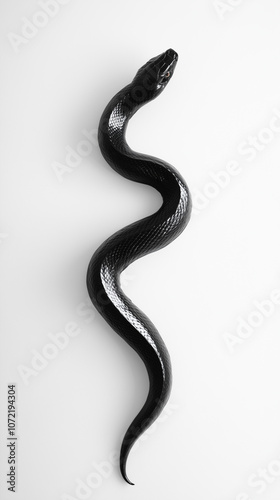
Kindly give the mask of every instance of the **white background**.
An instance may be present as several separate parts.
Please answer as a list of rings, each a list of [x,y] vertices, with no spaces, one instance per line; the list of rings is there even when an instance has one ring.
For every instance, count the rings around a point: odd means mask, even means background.
[[[75,0],[60,2],[53,17],[41,17],[39,1],[29,0],[0,1],[1,9],[1,244],[1,498],[22,500],[127,499],[260,500],[279,500],[280,488],[280,362],[280,304],[266,304],[271,316],[259,314],[255,302],[267,300],[280,289],[279,235],[280,129],[280,59],[279,0],[226,0],[215,6],[214,0],[179,1]],[[155,322],[171,353],[174,378],[171,400],[160,421],[139,442],[128,461],[128,475],[136,484],[133,488],[124,482],[116,465],[108,466],[112,452],[119,452],[123,434],[145,400],[149,384],[144,366],[132,349],[123,342],[87,304],[86,271],[92,253],[104,239],[123,226],[157,210],[161,197],[151,188],[128,181],[113,171],[105,162],[94,140],[91,153],[76,159],[76,167],[67,165],[67,147],[77,151],[85,129],[96,131],[100,116],[109,99],[133,78],[140,65],[172,46],[180,55],[174,77],[162,95],[139,111],[130,124],[126,138],[133,149],[163,158],[179,170],[188,183],[196,207],[186,231],[166,249],[137,261],[126,271],[124,278],[124,291]],[[18,487],[16,495],[7,492],[6,403],[7,383],[17,383]],[[80,333],[70,339],[64,349],[48,347],[50,335],[62,332],[72,321]],[[33,356],[44,353],[54,354],[37,373],[32,366]],[[236,175],[220,174],[225,186],[219,186],[212,176],[234,162]],[[249,137],[259,137],[251,153],[244,153]],[[93,463],[107,462],[106,478],[99,473]],[[28,22],[46,24],[42,27],[26,28]],[[240,318],[248,323],[241,332],[240,338]],[[229,349],[229,333],[235,344]]]

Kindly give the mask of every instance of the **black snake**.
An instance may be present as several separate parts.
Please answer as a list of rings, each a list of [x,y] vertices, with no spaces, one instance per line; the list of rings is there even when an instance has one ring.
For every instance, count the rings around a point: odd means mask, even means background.
[[[169,164],[160,159],[133,151],[128,145],[125,138],[126,128],[131,117],[141,106],[155,98],[162,92],[172,75],[177,62],[178,56],[174,50],[170,49],[160,55],[151,59],[139,69],[134,79],[111,99],[101,116],[98,133],[99,146],[105,159],[111,167],[123,176],[131,180],[149,185],[155,188],[162,195],[162,205],[156,212],[120,230],[108,238],[95,252],[91,259],[87,274],[87,286],[90,297],[94,305],[108,323],[141,357],[147,369],[150,384],[148,396],[142,408],[129,427],[124,437],[120,454],[120,466],[123,477],[130,484],[126,471],[126,462],[130,449],[139,436],[150,426],[160,413],[169,398],[172,377],[169,353],[159,333],[149,319],[131,301],[120,288],[120,273],[130,264],[144,255],[164,247],[177,237],[189,222],[191,208],[191,201],[189,192],[185,182],[178,172]]]

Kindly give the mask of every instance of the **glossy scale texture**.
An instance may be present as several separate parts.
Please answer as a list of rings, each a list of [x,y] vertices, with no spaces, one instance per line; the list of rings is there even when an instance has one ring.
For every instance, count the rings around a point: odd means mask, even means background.
[[[189,192],[185,182],[178,172],[169,164],[157,158],[135,152],[128,145],[125,138],[126,127],[133,114],[143,105],[158,96],[163,90],[172,76],[178,57],[175,51],[171,49],[150,60],[140,68],[132,82],[115,95],[106,107],[100,119],[98,135],[99,146],[104,157],[111,167],[126,178],[152,186],[162,195],[162,204],[157,212],[120,230],[108,238],[96,251],[91,259],[87,274],[87,284],[89,295],[94,305],[108,323],[141,357],[146,367],[149,378],[149,393],[142,408],[129,427],[124,437],[120,454],[120,469],[125,480],[131,485],[126,473],[126,463],[129,452],[135,441],[154,421],[161,412],[169,397],[172,379],[170,358],[166,347],[159,333],[148,317],[133,304],[120,287],[120,274],[129,264],[143,256],[167,245],[179,235],[189,221],[191,209],[191,202]]]

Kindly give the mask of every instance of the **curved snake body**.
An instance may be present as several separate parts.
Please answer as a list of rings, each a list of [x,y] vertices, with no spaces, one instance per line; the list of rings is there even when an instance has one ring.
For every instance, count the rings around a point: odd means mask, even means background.
[[[96,251],[92,257],[87,271],[87,286],[90,297],[94,305],[108,323],[141,357],[146,367],[149,378],[149,392],[144,405],[127,430],[122,443],[120,457],[120,466],[123,477],[130,484],[126,471],[126,463],[129,452],[135,441],[155,420],[168,400],[171,386],[171,365],[168,351],[159,333],[148,317],[133,304],[120,288],[120,274],[130,264],[144,255],[164,247],[178,236],[189,221],[191,209],[191,202],[189,192],[185,182],[178,172],[169,164],[157,158],[135,152],[128,145],[125,138],[126,128],[130,118],[142,105],[150,101],[162,92],[173,73],[178,57],[175,51],[170,49],[162,54],[152,59],[140,68],[132,82],[114,96],[105,109],[100,120],[98,135],[99,146],[104,157],[111,167],[126,178],[154,187],[162,196],[162,205],[155,213],[120,230],[108,238]]]

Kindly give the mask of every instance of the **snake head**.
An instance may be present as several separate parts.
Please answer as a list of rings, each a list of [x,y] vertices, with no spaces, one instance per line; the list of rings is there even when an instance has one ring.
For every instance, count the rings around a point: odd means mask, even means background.
[[[132,83],[132,95],[137,102],[137,95],[139,104],[152,100],[162,92],[172,76],[178,59],[178,54],[172,49],[168,49],[167,51],[151,59],[139,69]]]

